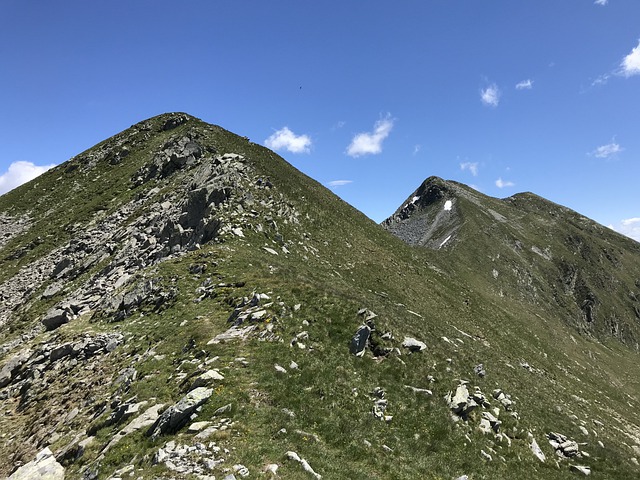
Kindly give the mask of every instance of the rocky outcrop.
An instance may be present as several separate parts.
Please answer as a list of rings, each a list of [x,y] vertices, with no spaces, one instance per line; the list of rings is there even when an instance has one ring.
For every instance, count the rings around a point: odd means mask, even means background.
[[[363,356],[367,347],[368,342],[371,332],[371,328],[366,325],[361,325],[356,332],[352,338],[350,344],[350,353],[359,357]]]
[[[558,456],[568,458],[576,457],[580,458],[586,456],[583,451],[581,452],[579,444],[566,436],[555,432],[550,432],[547,436],[549,443],[554,449]]]
[[[97,355],[108,353],[116,349],[124,340],[124,336],[118,333],[111,334],[100,334],[93,336],[88,334],[73,342],[59,343],[45,343],[38,345],[33,349],[23,351],[12,357],[5,363],[0,371],[0,399],[20,394],[22,409],[36,393],[47,388],[46,374],[51,371],[69,367]]]
[[[28,463],[22,466],[9,476],[9,480],[64,480],[65,476],[65,470],[63,466],[57,462],[53,454],[49,448],[46,448],[38,453],[34,461]]]
[[[197,387],[182,398],[180,401],[163,412],[148,430],[147,435],[154,439],[165,433],[177,431],[187,423],[191,416],[200,406],[204,404],[213,393],[213,390],[205,387]]]

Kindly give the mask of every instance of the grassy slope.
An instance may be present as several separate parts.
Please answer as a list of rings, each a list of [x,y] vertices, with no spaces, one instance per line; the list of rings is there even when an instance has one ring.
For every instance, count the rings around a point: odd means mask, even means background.
[[[182,349],[192,337],[223,372],[226,378],[199,416],[205,420],[220,406],[232,402],[235,427],[216,441],[233,449],[226,466],[241,462],[257,472],[265,463],[279,462],[281,478],[301,478],[300,466],[284,461],[286,450],[295,450],[326,478],[454,478],[465,473],[474,478],[571,478],[565,461],[558,470],[543,434],[553,429],[590,444],[585,448],[593,457],[584,461],[602,478],[632,478],[638,469],[629,461],[631,440],[619,431],[623,421],[638,424],[631,412],[637,411],[637,355],[612,341],[608,346],[580,336],[549,312],[525,308],[518,298],[496,296],[478,276],[461,274],[465,267],[455,267],[456,254],[410,248],[269,151],[219,129],[200,125],[209,131],[220,152],[243,153],[254,164],[258,174],[269,177],[276,188],[302,215],[301,225],[279,224],[283,240],[292,242],[291,254],[274,256],[261,249],[263,245],[275,245],[273,236],[247,231],[247,237],[205,246],[202,250],[159,264],[156,274],[169,282],[173,277],[180,293],[174,308],[160,314],[152,313],[114,325],[129,338],[127,345],[108,359],[113,372],[132,363],[130,355],[152,346],[164,359],[147,358],[136,364],[140,377],[128,393],[169,403],[182,395],[173,375],[183,359],[191,359],[195,352]],[[0,210],[24,211],[29,207],[37,219],[49,204],[61,208],[5,248],[3,256],[30,241],[37,231],[52,235],[49,241],[19,260],[3,263],[5,276],[55,244],[63,244],[68,225],[87,220],[97,208],[109,208],[111,198],[121,200],[137,193],[123,189],[123,183],[140,165],[134,155],[118,166],[100,165],[78,195],[84,195],[84,208],[69,210],[80,198],[66,194],[79,174],[66,176],[63,166],[0,199]],[[495,442],[475,430],[476,422],[453,424],[443,397],[461,378],[468,379],[488,396],[493,388],[501,388],[515,397],[519,423],[505,415],[503,428],[514,436],[512,448]],[[283,343],[255,340],[207,346],[206,341],[225,329],[232,302],[254,291],[265,292],[285,305],[272,320]],[[376,312],[379,331],[392,331],[397,347],[406,334],[427,342],[428,351],[377,361],[370,354],[358,359],[348,353],[349,338],[362,322],[355,312],[364,306]],[[149,479],[163,469],[151,464],[149,455],[158,447],[138,433],[111,450],[101,464],[104,478],[129,461],[146,470]],[[218,296],[194,305],[195,290],[202,280],[188,273],[188,266],[197,261],[211,262],[214,277],[223,282],[245,281],[245,286],[220,292]],[[377,386],[385,388],[393,421],[387,424],[373,418],[370,392]],[[530,454],[525,433],[531,429],[550,459],[543,465]],[[597,430],[605,448],[598,447],[592,434],[586,439],[570,415],[586,421],[590,431]],[[81,322],[62,327],[61,333],[115,326]],[[289,341],[303,330],[308,331],[307,349],[290,347]],[[97,452],[91,448],[77,464],[69,466],[72,477],[83,464],[90,464]],[[275,370],[274,363],[287,367],[292,359],[301,367],[284,375]],[[418,396],[403,385],[433,389],[433,397]],[[474,378],[473,366],[483,362],[488,372],[484,379]],[[494,462],[483,461],[479,450],[495,449]],[[99,430],[98,438],[107,439],[113,428]],[[535,374],[519,366],[522,359],[535,368]],[[318,249],[317,257],[306,252],[302,245]],[[593,418],[605,422],[603,430],[592,423]],[[246,357],[247,367],[240,366],[237,357]],[[162,136],[149,141],[160,144]],[[183,442],[190,436],[177,434]]]

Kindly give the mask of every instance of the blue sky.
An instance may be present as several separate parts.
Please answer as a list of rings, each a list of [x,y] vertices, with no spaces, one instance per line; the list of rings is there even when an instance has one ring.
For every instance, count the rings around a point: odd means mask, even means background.
[[[183,111],[274,148],[290,162],[378,222],[389,216],[427,176],[435,175],[469,184],[490,196],[503,197],[530,190],[640,240],[640,0],[542,0],[286,1],[166,1],[162,0],[58,1],[1,0],[0,7],[0,193],[147,117],[170,111]]]

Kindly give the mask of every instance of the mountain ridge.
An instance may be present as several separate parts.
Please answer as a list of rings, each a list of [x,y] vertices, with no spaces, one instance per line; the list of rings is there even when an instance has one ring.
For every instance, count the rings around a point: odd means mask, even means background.
[[[638,470],[640,427],[634,415],[640,386],[637,375],[637,329],[632,308],[640,298],[638,255],[628,244],[582,220],[548,217],[534,200],[494,200],[462,185],[433,179],[424,189],[425,205],[411,195],[396,213],[411,205],[395,226],[422,218],[415,226],[416,247],[406,244],[266,148],[181,112],[145,119],[0,198],[0,278],[3,300],[0,315],[0,433],[0,475],[27,475],[43,465],[70,478],[117,478],[131,473],[136,478],[239,478],[245,475],[286,478],[525,478],[571,478],[585,468],[604,479],[634,476]],[[423,233],[441,215],[429,239]],[[584,308],[589,292],[596,299]],[[582,318],[590,310],[593,322]]]

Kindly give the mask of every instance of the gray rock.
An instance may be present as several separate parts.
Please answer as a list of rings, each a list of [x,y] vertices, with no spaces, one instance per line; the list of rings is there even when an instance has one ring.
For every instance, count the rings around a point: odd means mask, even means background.
[[[224,375],[220,374],[218,370],[211,369],[198,376],[194,381],[190,389],[191,390],[196,388],[210,385],[217,381],[221,381],[224,380]]]
[[[50,354],[50,361],[53,362],[70,355],[74,352],[74,348],[72,343],[68,343],[57,346],[53,349]]]
[[[9,384],[11,380],[25,363],[27,363],[32,353],[29,349],[25,351],[21,352],[10,359],[3,367],[0,371],[0,388],[2,388]]]
[[[70,322],[71,316],[69,312],[65,310],[58,308],[53,308],[47,312],[41,321],[47,330],[54,330],[64,324]]]
[[[360,357],[364,355],[371,332],[371,328],[366,325],[362,325],[355,334],[352,338],[350,345],[350,353]]]
[[[546,458],[545,454],[542,451],[535,439],[533,437],[531,442],[530,447],[533,453],[541,462],[545,462]]]
[[[486,372],[482,363],[477,365],[474,368],[474,373],[480,377],[482,378],[483,377],[486,375]]]
[[[57,294],[62,290],[62,285],[55,283],[50,285],[45,289],[45,290],[42,295],[42,299],[49,299],[53,297]]]
[[[578,472],[583,474],[586,476],[590,475],[591,471],[590,467],[586,466],[576,465],[570,465],[570,470]]]
[[[421,388],[415,387],[408,385],[404,385],[404,387],[411,390],[415,393],[421,394],[426,396],[430,396],[432,395],[432,391],[428,389]]]
[[[211,423],[210,421],[198,421],[200,422],[195,422],[189,425],[188,430],[187,428],[187,433],[197,433],[207,428]]]
[[[469,396],[469,392],[465,384],[460,384],[456,389],[455,393],[449,392],[445,398],[450,409],[455,413],[461,415],[465,412],[469,413],[468,412],[477,405]],[[470,404],[473,402],[473,405]]]
[[[307,461],[299,456],[296,452],[292,451],[286,452],[286,457],[290,460],[296,461],[301,464],[304,470],[313,476],[318,480],[319,480],[323,477],[320,474],[316,473]]]
[[[233,404],[229,403],[217,409],[213,414],[213,416],[218,416],[231,411],[232,407],[232,405]]]
[[[8,477],[9,480],[32,480],[36,479],[45,480],[64,480],[65,476],[65,469],[56,460],[53,454],[49,448],[46,448],[38,453],[34,461],[25,464]]]
[[[418,352],[426,349],[427,347],[425,343],[411,337],[405,337],[402,343],[402,347],[406,348],[412,352]]]
[[[149,429],[146,434],[154,439],[164,433],[177,431],[188,422],[191,416],[197,408],[204,404],[213,393],[213,390],[205,387],[198,387],[188,393],[180,401],[163,412]]]

